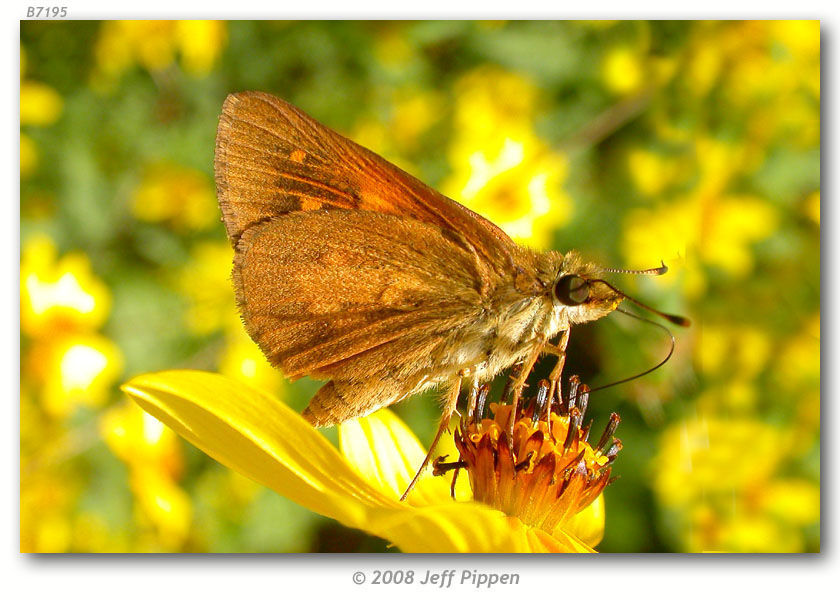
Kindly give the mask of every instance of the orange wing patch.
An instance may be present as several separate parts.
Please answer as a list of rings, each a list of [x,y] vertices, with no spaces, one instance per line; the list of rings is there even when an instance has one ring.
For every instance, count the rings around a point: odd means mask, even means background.
[[[512,269],[518,248],[497,226],[436,191],[382,158],[331,130],[279,98],[260,92],[244,92],[228,96],[224,104],[217,135],[215,165],[218,194],[228,234],[234,245],[248,228],[271,218],[292,212],[334,208],[364,210],[410,218],[442,228],[484,263],[484,269],[503,275]]]

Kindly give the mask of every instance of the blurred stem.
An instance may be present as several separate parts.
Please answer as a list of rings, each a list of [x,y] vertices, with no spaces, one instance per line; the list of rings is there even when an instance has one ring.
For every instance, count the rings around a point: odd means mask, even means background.
[[[584,150],[600,143],[644,111],[650,103],[653,96],[653,89],[647,89],[634,96],[629,97],[613,105],[601,113],[581,129],[561,144],[561,149],[567,153]]]

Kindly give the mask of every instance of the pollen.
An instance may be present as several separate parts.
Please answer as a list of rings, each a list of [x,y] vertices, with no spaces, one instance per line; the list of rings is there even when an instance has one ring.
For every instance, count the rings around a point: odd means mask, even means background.
[[[548,403],[551,387],[548,381],[540,382],[536,395],[513,415],[511,404],[490,404],[488,417],[483,415],[483,406],[489,389],[486,385],[475,395],[455,432],[454,440],[460,456],[457,462],[445,463],[440,459],[435,463],[436,475],[452,469],[463,469],[467,471],[475,500],[519,518],[523,522],[551,533],[593,502],[610,481],[611,464],[621,447],[621,442],[612,436],[620,420],[614,412],[596,446],[588,442],[591,424],[582,427],[590,389],[573,376],[570,380],[568,399]],[[508,434],[511,417],[515,419],[511,441]]]

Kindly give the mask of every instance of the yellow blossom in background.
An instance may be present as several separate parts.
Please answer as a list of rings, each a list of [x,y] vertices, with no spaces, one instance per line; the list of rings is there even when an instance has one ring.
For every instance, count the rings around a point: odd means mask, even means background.
[[[39,385],[41,407],[51,418],[66,418],[79,406],[91,408],[102,406],[110,396],[111,388],[121,375],[123,367],[123,357],[118,347],[109,339],[97,334],[66,334],[53,340],[40,340],[33,343],[23,360],[26,374]]]
[[[514,239],[537,248],[549,248],[556,225],[567,221],[570,215],[570,199],[559,189],[567,174],[567,163],[561,154],[543,154],[543,149],[535,138],[529,137],[522,139],[505,138],[496,155],[477,149],[467,159],[467,168],[456,172],[448,183],[451,188],[450,193],[467,206],[497,224]]]
[[[442,191],[497,224],[515,240],[537,248],[550,247],[553,232],[570,219],[572,203],[561,187],[568,174],[567,160],[564,155],[552,151],[533,132],[534,107],[537,91],[532,84],[520,76],[490,68],[481,68],[465,76],[457,87],[455,116],[456,130],[449,154],[453,172],[443,184]]]
[[[20,125],[46,126],[54,124],[60,116],[63,108],[63,101],[60,95],[51,87],[42,83],[30,81],[22,81],[20,92]]]
[[[38,153],[37,146],[33,139],[25,134],[20,134],[20,172],[21,178],[25,178],[31,176],[36,169],[38,164]]]
[[[433,124],[439,120],[443,107],[443,99],[439,93],[433,90],[413,89],[402,90],[396,95],[393,106],[392,123],[388,130],[398,148],[409,150],[413,149],[417,146],[419,139]]]
[[[177,165],[162,163],[148,168],[133,196],[131,209],[135,217],[142,221],[167,223],[180,230],[202,230],[218,222],[215,194],[211,179],[206,175],[198,171]]]
[[[799,527],[819,521],[819,498],[818,487],[809,482],[791,482],[779,485],[786,480],[777,477],[776,472],[792,451],[792,439],[789,433],[752,419],[698,418],[673,425],[664,433],[660,446],[660,453],[656,458],[654,488],[664,506],[682,515],[688,551],[777,552],[795,552],[804,549],[804,539]],[[806,501],[795,514],[785,515],[777,507],[802,500]]]
[[[642,85],[647,83],[641,57],[632,49],[625,47],[617,47],[608,51],[602,64],[602,74],[606,88],[617,94],[624,95],[632,94],[640,89]]]
[[[104,21],[95,48],[96,69],[94,73],[94,85],[107,88],[127,70],[136,65],[152,72],[160,71],[170,66],[179,54],[185,71],[195,76],[204,76],[216,62],[227,41],[227,25],[221,21]]]
[[[189,301],[186,317],[188,328],[197,335],[206,335],[222,329],[226,322],[230,321],[236,310],[233,291],[231,275],[233,260],[233,250],[227,241],[207,241],[198,243],[191,251],[190,261],[178,272],[174,284]],[[240,327],[242,323],[237,320]]]
[[[77,491],[78,483],[74,483],[65,473],[44,472],[27,476],[21,475],[20,505],[20,552],[36,552],[59,553],[69,551],[72,540],[72,528],[70,516]]]
[[[780,385],[786,382],[796,382],[796,385],[809,384],[818,386],[820,381],[820,361],[821,317],[817,313],[805,319],[800,329],[794,332],[780,350],[777,359],[776,371]]]
[[[61,417],[68,416],[75,406],[81,405],[91,407],[102,406],[110,396],[111,388],[122,373],[123,359],[119,348],[108,338],[93,333],[79,336],[67,336],[54,343],[42,343],[35,346],[28,357],[28,361],[44,361],[36,367],[44,370],[43,407],[52,416]]]
[[[816,191],[809,195],[806,201],[805,210],[806,213],[819,227],[820,223],[821,206],[820,201],[820,192]]]
[[[673,425],[665,432],[661,444],[661,453],[656,460],[657,468],[655,488],[665,502],[670,505],[678,505],[695,501],[711,494],[729,493],[763,483],[790,450],[790,437],[773,427],[748,419],[698,418]]]
[[[27,373],[41,388],[43,409],[52,417],[66,417],[79,405],[91,407],[102,405],[109,396],[111,388],[122,372],[123,358],[120,349],[109,339],[94,332],[104,323],[110,311],[111,295],[105,284],[93,274],[89,259],[81,252],[70,253],[60,258],[54,242],[46,236],[33,236],[24,243],[21,260],[21,330],[32,338],[32,345],[23,360]]]
[[[195,76],[202,76],[208,73],[218,59],[227,41],[227,27],[223,21],[207,20],[186,20],[177,21],[175,31],[175,45],[180,51],[184,70]]]
[[[283,389],[285,380],[281,372],[270,364],[256,343],[247,334],[240,320],[231,321],[226,330],[225,341],[225,346],[219,358],[219,372],[224,375],[249,384],[259,389],[276,393]]]
[[[153,547],[157,544],[159,548],[179,548],[185,541],[189,531],[192,511],[189,497],[177,483],[183,469],[183,459],[179,441],[173,432],[152,416],[140,410],[133,404],[123,404],[112,408],[101,417],[99,425],[102,437],[112,452],[130,467],[130,487],[137,501],[136,507],[141,523],[147,523],[156,536],[147,542]]]
[[[821,504],[819,487],[809,480],[784,478],[769,482],[757,502],[757,506],[761,511],[793,525],[806,526],[818,522],[820,517]]]
[[[686,86],[690,90],[697,96],[705,97],[716,83],[724,66],[725,56],[717,44],[698,44],[692,50],[688,58],[684,73]]]
[[[183,467],[180,443],[173,432],[152,416],[138,409],[133,403],[123,403],[110,408],[101,417],[99,422],[100,432],[104,441],[115,455],[132,467],[148,467],[161,472],[175,479],[180,477]]]
[[[699,373],[709,382],[707,388],[699,396],[696,401],[701,410],[718,411],[724,407],[739,414],[757,407],[759,390],[757,378],[765,371],[771,359],[773,350],[773,341],[766,331],[754,326],[734,324],[719,324],[703,323],[698,325],[698,338],[695,347],[696,361]]]
[[[506,136],[521,137],[523,133],[532,133],[538,92],[534,84],[522,75],[503,70],[497,67],[486,66],[478,68],[461,77],[455,87],[454,125],[455,131],[452,152],[457,154],[461,150],[460,146],[471,148],[479,147],[486,142],[495,142],[493,151],[498,151],[499,142],[505,139],[499,135],[500,130]]]
[[[89,258],[80,252],[70,253],[60,258],[54,242],[46,236],[34,236],[24,242],[21,259],[21,330],[32,337],[47,335],[54,336],[57,332],[95,329],[102,325],[110,312],[111,297],[107,287],[93,274]]]
[[[747,377],[754,377],[764,369],[773,353],[772,340],[765,331],[757,327],[739,324],[714,324],[706,322],[698,325],[700,339],[695,347],[700,372],[705,376],[731,375],[735,372]]]
[[[820,384],[821,380],[821,319],[819,313],[803,319],[801,323],[781,345],[780,349],[774,358],[772,373],[774,386],[783,394],[797,399],[793,405],[795,420],[792,428],[798,443],[796,449],[797,453],[805,453],[811,444],[819,439],[821,420]]]
[[[145,543],[147,551],[170,549],[181,549],[187,540],[192,522],[192,506],[188,494],[169,477],[153,468],[134,468],[129,477],[130,487],[137,501],[138,520],[141,525],[148,525],[152,536],[141,538],[141,544]]]
[[[639,191],[646,195],[654,196],[659,194],[673,183],[678,177],[678,164],[675,160],[638,147],[627,154],[629,172]]]
[[[376,57],[380,64],[388,68],[397,70],[406,66],[415,56],[415,50],[412,45],[407,42],[403,28],[399,24],[387,23],[375,40],[375,51]]]
[[[744,123],[755,143],[764,144],[776,137],[783,136],[785,143],[795,139],[803,147],[819,141],[820,45],[819,21],[747,21],[743,22],[710,22],[699,24],[690,40],[682,68],[685,77],[680,80],[682,88],[699,97],[704,97],[717,88],[721,93],[726,107]]]
[[[703,212],[707,225],[705,229],[700,231],[698,242],[701,255],[707,265],[721,268],[733,277],[742,277],[752,271],[753,261],[750,245],[767,237],[776,230],[778,223],[777,214],[773,207],[758,198],[746,196],[729,196],[722,199],[718,204]]]
[[[629,264],[647,264],[661,259],[669,263],[675,259],[690,258],[706,266],[719,268],[733,278],[743,277],[751,272],[753,265],[751,245],[767,237],[777,229],[778,221],[776,211],[767,203],[753,197],[727,196],[708,203],[702,196],[694,196],[683,200],[663,204],[655,209],[641,208],[627,212],[624,223],[624,252]],[[706,290],[701,270],[693,270],[687,275],[692,278],[684,283],[684,290],[691,296],[698,296]],[[664,285],[680,280],[672,278],[658,282]]]

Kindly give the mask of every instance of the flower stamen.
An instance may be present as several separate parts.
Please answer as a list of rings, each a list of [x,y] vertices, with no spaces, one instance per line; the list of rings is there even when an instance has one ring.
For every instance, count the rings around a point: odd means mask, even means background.
[[[551,386],[547,380],[540,381],[533,397],[516,408],[509,404],[490,404],[488,416],[483,414],[489,387],[485,385],[471,393],[468,408],[453,437],[460,455],[457,461],[445,462],[446,456],[436,459],[433,472],[437,475],[453,470],[465,469],[468,473],[475,500],[487,504],[521,520],[551,533],[595,500],[610,480],[611,464],[621,447],[620,441],[612,438],[620,418],[613,412],[597,447],[593,447],[587,442],[591,425],[582,426],[589,397],[589,388],[576,377],[571,377],[568,397],[564,401],[561,393],[558,403],[549,397]]]

